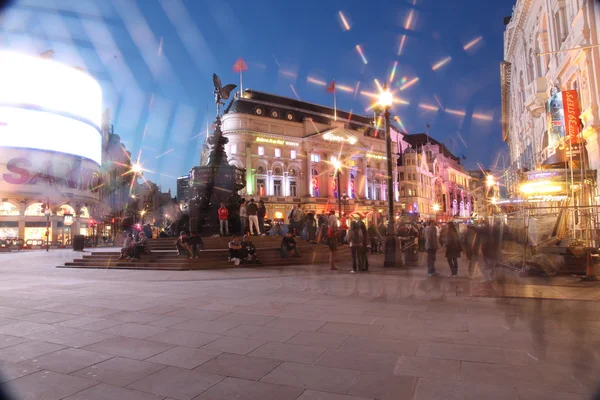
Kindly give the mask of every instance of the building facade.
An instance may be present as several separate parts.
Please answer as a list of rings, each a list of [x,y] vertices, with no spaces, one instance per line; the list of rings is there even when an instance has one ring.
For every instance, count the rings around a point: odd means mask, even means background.
[[[184,202],[188,201],[191,197],[190,178],[191,177],[188,175],[177,177],[177,200],[180,202]]]
[[[521,185],[526,180],[536,180],[537,176],[529,176],[537,170],[552,168],[560,176],[560,169],[569,163],[576,168],[595,171],[600,170],[600,2],[592,0],[518,0],[514,6],[512,16],[505,19],[506,29],[504,35],[504,61],[501,66],[503,139],[509,146],[511,165],[505,176],[508,195],[519,196]],[[574,144],[572,153],[568,150],[570,141]]]
[[[387,167],[384,129],[373,119],[305,102],[247,89],[243,94],[232,101],[222,118],[222,130],[229,140],[226,149],[229,163],[246,170],[246,187],[241,195],[248,198],[262,199],[266,202],[268,216],[283,219],[294,204],[302,204],[304,209],[320,213],[338,209],[340,200],[343,213],[357,212],[374,215],[385,214],[387,194]],[[440,214],[467,216],[467,212],[461,212],[459,207],[452,209],[450,178],[454,175],[448,171],[457,171],[456,176],[467,179],[456,157],[450,160],[435,141],[418,148],[410,143],[411,135],[405,135],[392,126],[391,134],[394,150],[394,181],[393,185],[396,215],[412,215],[426,218],[435,217],[434,204],[440,200]],[[427,151],[431,153],[429,159],[424,158]]]

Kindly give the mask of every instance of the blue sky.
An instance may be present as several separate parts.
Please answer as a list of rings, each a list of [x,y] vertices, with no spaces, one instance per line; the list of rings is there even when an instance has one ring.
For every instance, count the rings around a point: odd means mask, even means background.
[[[457,155],[465,155],[464,165],[469,168],[493,166],[500,155],[499,169],[507,151],[501,140],[499,64],[503,49],[503,17],[510,14],[515,0],[484,1],[478,0],[333,1],[307,0],[296,2],[265,0],[21,0],[5,13],[0,24],[0,46],[34,54],[53,48],[57,60],[85,68],[101,82],[106,104],[111,110],[115,130],[135,156],[140,152],[147,178],[160,184],[164,190],[175,187],[175,177],[184,174],[199,161],[199,148],[205,137],[207,105],[210,118],[214,118],[211,74],[216,71],[225,83],[239,83],[239,76],[231,71],[237,57],[242,57],[250,68],[244,75],[244,87],[332,106],[333,100],[321,83],[335,79],[342,87],[354,89],[360,81],[359,92],[338,90],[338,108],[364,114],[371,101],[366,92],[377,93],[375,78],[382,82],[390,78],[394,63],[398,62],[392,86],[409,105],[396,105],[393,110],[409,133],[423,132],[427,123],[431,126],[430,135],[443,142]],[[348,23],[349,31],[340,19],[340,10]],[[366,65],[356,48],[357,44],[363,50]],[[403,34],[406,38],[399,54]]]

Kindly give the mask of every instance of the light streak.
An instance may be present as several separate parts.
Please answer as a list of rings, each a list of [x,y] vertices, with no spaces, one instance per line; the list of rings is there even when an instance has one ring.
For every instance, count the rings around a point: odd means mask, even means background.
[[[290,83],[290,87],[292,91],[298,100],[300,100],[300,98],[293,85],[291,84]]]
[[[395,61],[390,76],[389,80],[390,84],[393,82],[396,72],[397,67],[399,62]]]
[[[380,92],[383,92],[383,88],[379,81],[377,80],[379,79],[374,79],[374,81],[376,85]]]
[[[281,69],[280,72],[283,75],[293,78],[297,78],[298,75],[295,73],[291,71]]]
[[[349,31],[351,28],[349,24],[342,11],[340,10],[338,13],[341,21],[346,31]]]
[[[468,147],[466,143],[461,134],[458,131],[456,132],[458,136],[462,142],[464,144],[465,148],[469,148]]]
[[[164,40],[162,35],[160,38],[158,49],[158,55],[159,57],[162,56],[163,52],[163,44]]]
[[[466,114],[466,112],[465,111],[449,109],[445,109],[446,112],[452,115],[463,116],[463,118]]]
[[[393,102],[394,104],[409,105],[410,103],[406,100],[397,97],[393,97]]]
[[[406,130],[401,120],[398,116],[394,116],[395,117],[393,119],[397,122],[400,127],[402,131],[406,131]]]
[[[428,104],[424,103],[420,103],[418,106],[423,109],[430,111],[438,111],[439,109],[439,108],[433,105]]]
[[[462,47],[466,51],[470,49],[480,42],[483,38],[484,37],[480,36],[470,41]]]
[[[370,92],[362,90],[360,92],[361,96],[362,95],[373,98],[378,99],[379,95],[371,92]]]
[[[352,93],[354,92],[354,88],[351,87],[346,85],[338,84],[337,81],[335,86],[336,90],[344,91],[345,92]]]
[[[404,28],[406,30],[411,30],[413,21],[414,13],[414,9],[411,9],[405,21]]]
[[[368,62],[366,58],[360,45],[356,45],[355,47],[357,51],[361,57],[364,64],[368,64]]]
[[[412,86],[418,82],[419,80],[419,78],[417,77],[415,77],[400,87],[401,92],[402,91]]]
[[[360,81],[358,81],[354,90],[354,98],[355,100],[358,93],[359,93]]]
[[[435,95],[434,94],[434,98],[442,110],[444,109],[444,108],[441,103],[441,102],[437,96]]]
[[[399,56],[402,54],[405,43],[407,38],[405,34],[404,33],[401,37],[397,53],[398,57]]]
[[[173,149],[175,148],[172,148],[163,153],[157,156],[156,155],[156,159],[157,159],[175,150]]]
[[[315,84],[322,86],[326,86],[327,85],[325,81],[309,76],[307,78],[307,82]]]
[[[447,64],[451,61],[451,57],[449,56],[448,56],[435,63],[432,67],[432,70],[435,71]]]
[[[487,121],[491,121],[493,120],[493,116],[479,113],[473,113],[472,116],[475,119]]]

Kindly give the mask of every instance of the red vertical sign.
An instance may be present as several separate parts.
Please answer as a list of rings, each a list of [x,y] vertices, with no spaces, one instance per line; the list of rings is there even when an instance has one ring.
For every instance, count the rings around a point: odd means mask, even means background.
[[[565,138],[570,138],[571,143],[578,143],[578,137],[581,130],[581,124],[579,116],[581,112],[579,103],[577,90],[568,90],[566,91],[562,91],[564,115],[565,127]]]

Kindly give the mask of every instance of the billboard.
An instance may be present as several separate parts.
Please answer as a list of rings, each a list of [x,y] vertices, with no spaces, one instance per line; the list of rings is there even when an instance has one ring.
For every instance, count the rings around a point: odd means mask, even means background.
[[[577,90],[555,91],[546,103],[547,134],[546,138],[547,146],[545,149],[546,157],[544,164],[549,165],[551,164],[564,163],[570,159],[572,150],[573,161],[577,164],[580,158],[586,159],[586,155],[585,146],[579,142],[579,135],[581,131],[581,122],[579,118],[580,112]]]
[[[91,160],[100,165],[102,153],[102,140],[100,132],[94,127],[81,121],[46,112],[24,109],[0,106],[0,147],[42,150],[72,155]]]
[[[102,184],[102,177],[99,166],[95,162],[64,154],[37,150],[0,148],[0,157],[3,161],[0,165],[0,192],[26,194],[33,196],[38,195],[42,197],[57,195],[61,197],[70,196],[98,198],[98,192]]]
[[[100,86],[91,76],[77,69],[51,60],[0,50],[0,105],[20,108],[44,110],[84,121],[99,129],[102,121],[102,94]]]

